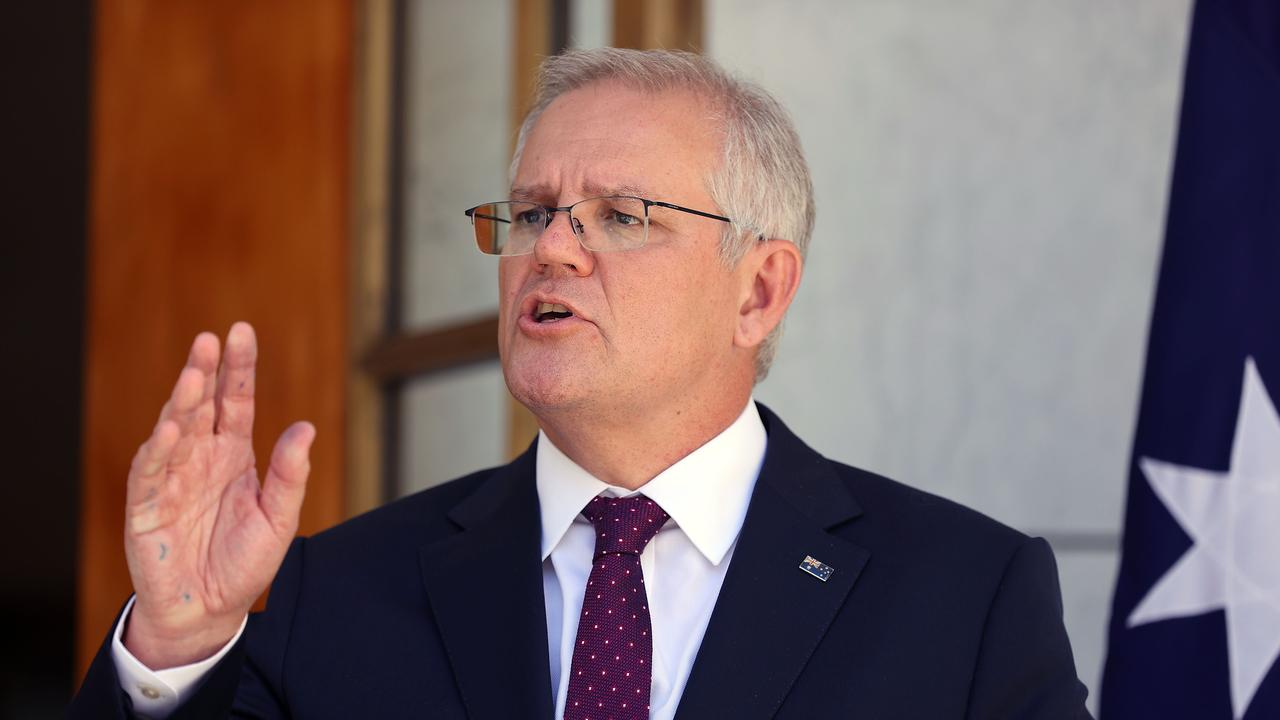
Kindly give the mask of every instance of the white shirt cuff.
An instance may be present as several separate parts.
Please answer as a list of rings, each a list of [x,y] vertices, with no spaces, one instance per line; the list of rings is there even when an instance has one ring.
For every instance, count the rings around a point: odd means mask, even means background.
[[[141,717],[162,720],[170,715],[193,693],[202,685],[209,672],[227,653],[242,635],[248,620],[247,614],[233,638],[215,654],[207,659],[190,664],[157,671],[151,670],[129,652],[122,640],[123,629],[137,596],[130,599],[113,633],[112,646],[112,656],[122,688],[132,699],[134,712]]]

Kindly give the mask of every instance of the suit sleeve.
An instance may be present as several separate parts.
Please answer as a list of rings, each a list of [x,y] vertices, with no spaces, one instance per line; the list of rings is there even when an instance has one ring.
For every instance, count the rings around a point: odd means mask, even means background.
[[[301,585],[305,539],[299,537],[292,544],[271,587],[266,612],[250,615],[248,626],[240,639],[210,672],[201,687],[170,716],[170,720],[211,720],[231,717],[235,718],[272,719],[289,717],[284,696],[284,660],[288,647],[289,635]],[[122,689],[111,652],[112,636],[109,632],[68,711],[69,718],[110,718],[125,720],[136,718],[129,696]]]
[[[1039,537],[1026,541],[1012,554],[988,612],[966,715],[971,720],[1043,720],[1086,719],[1090,717],[1084,705],[1087,690],[1078,679],[1069,642],[1063,622],[1063,609],[1056,564],[1048,543]]]

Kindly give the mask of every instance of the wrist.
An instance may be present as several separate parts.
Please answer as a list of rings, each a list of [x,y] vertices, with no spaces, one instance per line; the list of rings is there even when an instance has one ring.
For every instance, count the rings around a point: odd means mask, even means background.
[[[136,604],[125,620],[121,641],[131,655],[153,672],[196,663],[214,656],[236,636],[240,629],[247,611],[234,616],[216,617],[206,617],[186,627],[169,627],[155,622]]]

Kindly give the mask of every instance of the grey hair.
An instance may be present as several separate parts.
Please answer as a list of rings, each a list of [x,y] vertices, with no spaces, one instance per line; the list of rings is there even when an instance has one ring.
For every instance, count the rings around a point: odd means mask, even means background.
[[[814,224],[815,210],[811,178],[797,134],[787,112],[775,98],[757,84],[732,76],[708,57],[683,51],[600,48],[572,51],[546,58],[540,67],[534,101],[519,130],[509,174],[513,182],[528,135],[540,115],[561,95],[599,81],[617,81],[649,93],[688,89],[705,98],[713,110],[713,119],[723,130],[721,161],[706,180],[709,194],[724,215],[732,219],[721,240],[720,255],[727,268],[736,264],[756,242],[771,239],[789,239],[805,257]],[[781,322],[757,349],[755,364],[756,383],[764,379],[774,358],[782,327]]]

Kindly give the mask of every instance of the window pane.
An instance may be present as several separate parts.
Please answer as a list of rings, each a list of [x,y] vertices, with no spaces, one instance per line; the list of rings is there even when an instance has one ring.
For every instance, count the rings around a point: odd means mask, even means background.
[[[502,462],[505,450],[507,393],[499,364],[495,361],[435,374],[407,383],[401,396],[401,419],[399,443],[399,486],[395,495],[402,496]]]
[[[465,209],[486,201],[505,199],[511,137],[513,4],[508,0],[470,0],[466,2],[406,2],[405,7],[402,138],[403,186],[397,189],[401,199],[401,259],[401,312],[402,330],[413,334],[497,313],[496,259],[479,253]],[[398,426],[397,488],[392,493],[401,496],[504,461],[507,395],[497,361],[437,373],[407,382],[401,390]]]
[[[402,191],[403,249],[403,276],[402,319],[407,330],[438,326],[496,312],[496,260],[479,254],[463,210],[486,201],[505,199],[510,145],[512,3],[507,0],[470,0],[466,2],[411,2],[406,5],[407,17],[404,84],[404,184]]]

